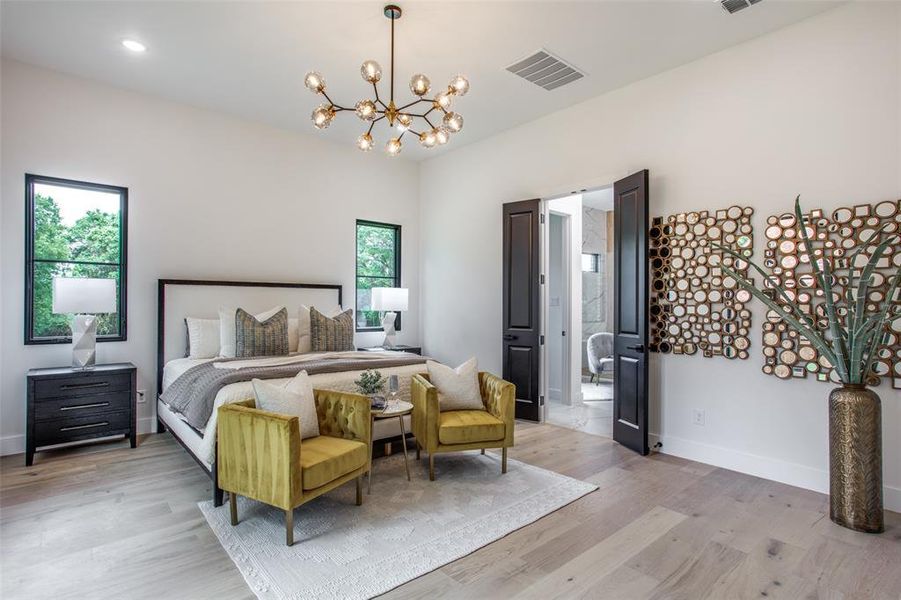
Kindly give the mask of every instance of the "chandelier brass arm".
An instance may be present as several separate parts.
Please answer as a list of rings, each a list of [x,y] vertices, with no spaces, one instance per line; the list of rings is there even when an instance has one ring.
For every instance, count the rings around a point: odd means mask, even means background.
[[[461,132],[463,125],[463,117],[450,109],[455,98],[464,96],[468,92],[470,84],[466,77],[458,75],[451,80],[447,88],[437,92],[433,98],[425,98],[431,89],[431,83],[424,74],[416,74],[411,78],[409,86],[416,99],[400,107],[396,106],[394,99],[394,23],[402,16],[401,8],[395,5],[386,5],[383,13],[391,22],[390,49],[390,79],[389,100],[387,104],[381,98],[378,86],[382,73],[380,65],[371,59],[361,65],[361,75],[373,88],[374,99],[364,99],[357,102],[353,108],[343,106],[336,103],[327,95],[324,77],[314,71],[307,73],[304,83],[311,92],[322,95],[326,101],[314,109],[311,119],[315,128],[326,129],[339,112],[354,111],[361,120],[369,122],[368,130],[357,139],[357,147],[364,152],[371,150],[374,144],[372,132],[376,123],[386,120],[389,126],[398,130],[400,134],[388,140],[385,147],[387,153],[393,156],[399,154],[402,148],[402,139],[407,132],[417,136],[421,145],[430,148],[448,143],[451,134]],[[422,103],[431,105],[424,112],[416,113],[406,110],[414,107],[419,108]],[[428,116],[440,110],[441,122],[436,126]],[[424,120],[423,127],[418,131],[412,127],[416,119]]]

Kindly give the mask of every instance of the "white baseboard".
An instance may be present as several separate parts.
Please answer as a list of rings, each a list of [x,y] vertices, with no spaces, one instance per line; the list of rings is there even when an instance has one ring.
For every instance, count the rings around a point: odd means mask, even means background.
[[[658,440],[663,444],[659,452],[703,463],[827,494],[829,493],[829,475],[827,471],[768,457],[756,455],[676,437],[649,434],[649,443],[653,446]],[[901,512],[901,487],[884,485],[884,505],[887,510]]]
[[[4,456],[8,455],[25,453],[25,437],[22,433],[18,435],[5,436],[0,439],[0,455]]]
[[[0,456],[20,454],[25,453],[25,438],[24,434],[17,434],[0,438]],[[153,433],[156,431],[156,423],[155,418],[150,417],[139,418],[137,424],[137,431],[140,434]]]

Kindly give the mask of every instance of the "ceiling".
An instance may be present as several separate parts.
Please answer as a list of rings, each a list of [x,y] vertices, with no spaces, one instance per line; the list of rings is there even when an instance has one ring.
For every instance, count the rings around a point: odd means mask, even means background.
[[[324,75],[333,101],[351,106],[372,91],[359,75],[360,63],[372,57],[387,70],[389,25],[380,2],[142,2],[34,1],[8,0],[2,1],[2,56],[135,90],[352,145],[365,126],[351,113],[339,114],[329,130],[315,131],[309,117],[319,100],[304,88],[303,75],[313,68]],[[465,119],[464,129],[445,146],[428,150],[406,141],[401,156],[419,160],[480,139],[827,10],[838,2],[822,0],[766,0],[731,16],[714,0],[690,0],[550,3],[546,2],[430,2],[421,0],[403,3],[404,15],[396,25],[396,95],[400,101],[412,97],[406,85],[412,73],[423,72],[441,86],[458,72],[467,75],[473,88],[453,106]],[[549,92],[504,70],[507,66],[543,47],[586,73],[584,78]],[[119,44],[124,37],[139,40],[149,48],[144,54],[132,54]],[[388,135],[378,126],[374,132],[379,155]]]

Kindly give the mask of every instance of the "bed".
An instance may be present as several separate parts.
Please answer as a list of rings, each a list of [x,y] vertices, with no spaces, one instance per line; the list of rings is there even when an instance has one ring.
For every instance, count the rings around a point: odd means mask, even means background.
[[[314,388],[355,391],[354,381],[365,368],[376,368],[384,374],[398,374],[400,399],[408,399],[411,376],[425,370],[424,357],[395,352],[293,353],[287,356],[253,359],[187,358],[187,341],[185,319],[189,317],[216,319],[219,306],[239,306],[254,313],[282,304],[290,311],[299,306],[340,306],[343,300],[341,284],[323,284],[159,279],[158,287],[157,431],[162,432],[168,430],[212,480],[214,505],[222,505],[222,490],[218,487],[216,464],[216,409],[223,404],[244,400],[253,396],[249,373],[283,386],[301,369],[309,371]],[[399,425],[394,419],[375,422],[373,429],[373,440],[386,440],[401,436]],[[175,393],[205,408],[192,416],[181,410],[184,405],[171,401]],[[217,382],[199,385],[205,376],[213,377]],[[411,430],[407,421],[406,432]]]

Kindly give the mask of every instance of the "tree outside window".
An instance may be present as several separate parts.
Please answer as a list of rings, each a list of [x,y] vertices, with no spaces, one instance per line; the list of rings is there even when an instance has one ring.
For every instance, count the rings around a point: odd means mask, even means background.
[[[368,221],[358,220],[356,232],[356,331],[377,330],[381,329],[381,316],[378,311],[371,310],[371,289],[375,287],[401,287],[400,265],[401,227],[397,225]],[[400,314],[396,320],[396,329],[400,331]]]
[[[126,229],[127,189],[118,187],[30,175],[26,175],[27,250],[26,255],[26,291],[27,297],[25,343],[69,343],[71,315],[53,314],[52,309],[52,279],[57,277],[111,278],[117,281],[118,313],[98,315],[98,340],[126,340],[125,317]]]

